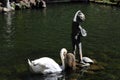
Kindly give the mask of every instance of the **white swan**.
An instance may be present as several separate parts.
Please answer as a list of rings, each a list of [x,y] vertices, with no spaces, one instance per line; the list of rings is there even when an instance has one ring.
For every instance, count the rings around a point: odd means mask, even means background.
[[[94,63],[94,61],[88,57],[82,57],[82,59],[81,63],[83,64],[82,67],[86,67],[91,66],[89,65]]]
[[[37,59],[33,61],[29,62],[31,61],[28,59],[28,63],[30,67],[30,70],[35,73],[40,73],[44,74],[53,73],[60,73],[62,70],[58,64],[52,59],[47,57],[42,57],[44,58]]]
[[[28,63],[31,71],[35,73],[40,73],[44,74],[53,73],[59,73],[65,69],[65,59],[67,52],[68,51],[64,48],[62,48],[60,52],[61,62],[62,60],[62,66],[60,66],[52,59],[48,57],[44,57],[37,59],[33,61],[30,61],[28,58]]]
[[[7,5],[6,3],[7,6],[3,8],[3,11],[6,12],[12,11],[16,9],[10,5],[10,1],[8,0],[7,1]]]

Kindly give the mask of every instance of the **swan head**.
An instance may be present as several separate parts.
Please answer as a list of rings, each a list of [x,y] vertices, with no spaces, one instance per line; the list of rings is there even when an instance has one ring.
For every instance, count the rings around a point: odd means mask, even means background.
[[[28,58],[28,62],[29,66],[34,66],[38,65],[38,63],[34,61],[30,61]]]
[[[60,55],[63,60],[65,59],[67,53],[67,49],[66,48],[62,48],[60,52]]]
[[[79,10],[75,13],[75,15],[73,19],[74,22],[79,22],[77,23],[85,21],[85,15],[81,12],[83,11]]]
[[[67,52],[68,51],[64,48],[62,48],[60,52],[60,55],[62,63],[61,69],[64,70],[65,70],[65,59]]]
[[[38,65],[40,64],[38,64],[33,61],[31,61],[28,59],[29,70],[33,73],[39,73],[41,69],[42,68]]]

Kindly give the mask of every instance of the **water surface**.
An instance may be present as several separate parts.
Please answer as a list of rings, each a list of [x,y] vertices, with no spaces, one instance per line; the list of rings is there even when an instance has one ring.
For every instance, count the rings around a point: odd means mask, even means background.
[[[119,60],[120,54],[119,55],[120,49],[119,50],[120,45],[120,26],[119,28],[120,22],[119,23],[120,15],[120,9],[116,7],[92,4],[85,4],[79,3],[75,4],[69,3],[71,4],[53,4],[47,5],[47,9],[35,10],[25,10],[12,12],[10,13],[0,14],[0,68],[0,80],[73,80],[71,79],[80,80],[113,80],[118,80],[120,77],[119,78],[120,64],[120,58]],[[76,72],[78,73],[64,73],[57,75],[34,75],[30,73],[28,69],[27,60],[28,58],[32,60],[40,57],[47,56],[53,58],[56,62],[60,64],[61,62],[59,56],[60,49],[64,47],[68,49],[70,53],[72,48],[71,45],[70,35],[71,33],[71,23],[75,12],[80,9],[86,16],[86,20],[82,25],[87,31],[88,32],[88,36],[87,37],[83,39],[83,56],[88,56],[93,59],[97,60],[98,62],[104,64],[106,69],[95,72],[93,73],[95,74],[82,73]]]

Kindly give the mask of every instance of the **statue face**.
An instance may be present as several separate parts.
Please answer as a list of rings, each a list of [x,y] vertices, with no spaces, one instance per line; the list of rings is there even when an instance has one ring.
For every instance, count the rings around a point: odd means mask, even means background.
[[[85,21],[85,15],[80,11],[77,15],[77,22],[81,22]]]

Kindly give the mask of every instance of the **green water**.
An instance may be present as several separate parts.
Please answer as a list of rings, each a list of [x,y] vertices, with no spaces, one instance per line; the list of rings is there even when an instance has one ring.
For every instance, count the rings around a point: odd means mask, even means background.
[[[101,5],[91,4],[83,4],[79,3],[75,4],[69,3],[71,4],[51,4],[47,5],[47,8],[43,10],[30,10],[16,11],[12,13],[2,14],[0,14],[0,80],[65,80],[74,80],[72,79],[79,80],[118,80],[120,77],[119,78],[120,66],[120,58],[119,60],[120,54],[119,55],[120,49],[119,50],[120,45],[120,20],[119,22],[120,16],[120,9],[115,7]],[[103,70],[98,71],[93,74],[89,74],[85,73],[82,75],[79,73],[69,73],[69,75],[66,73],[60,74],[63,75],[62,77],[58,76],[47,76],[33,75],[29,72],[28,68],[27,61],[28,58],[32,60],[40,57],[47,56],[53,58],[56,62],[61,63],[60,60],[59,55],[60,49],[64,47],[68,49],[70,53],[72,48],[70,36],[71,32],[71,25],[74,14],[79,8],[86,16],[86,20],[82,25],[87,31],[88,32],[88,36],[83,40],[83,54],[84,56],[88,56],[93,59],[97,60],[99,63],[103,63],[105,65],[105,69]]]

